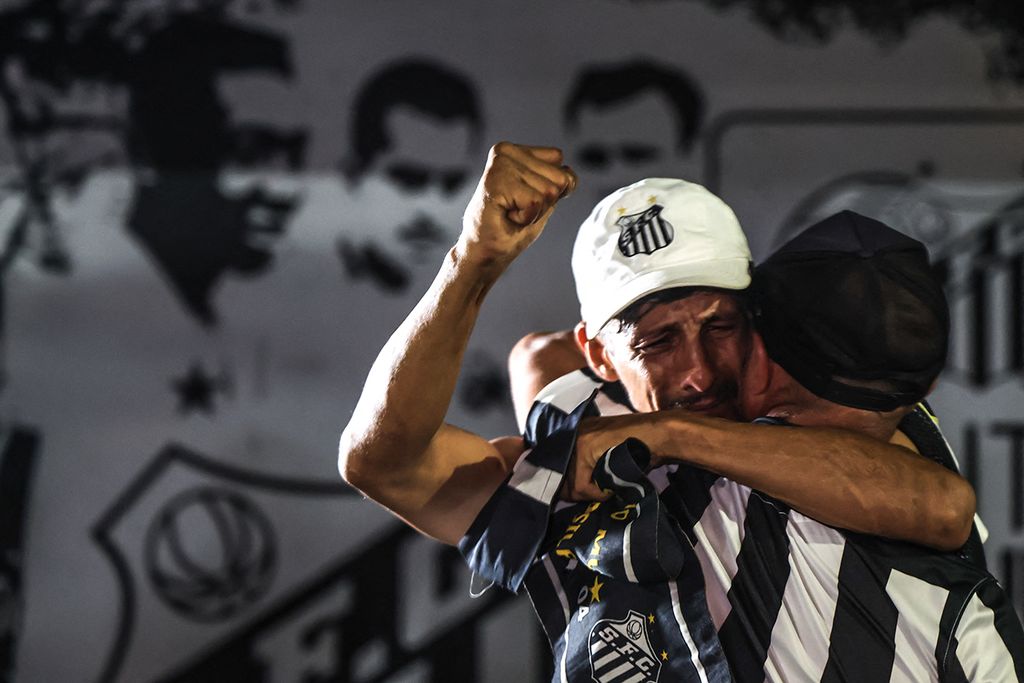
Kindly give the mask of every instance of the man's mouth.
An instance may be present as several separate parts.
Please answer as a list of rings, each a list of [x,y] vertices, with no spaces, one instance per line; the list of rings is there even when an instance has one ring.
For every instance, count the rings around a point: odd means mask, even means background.
[[[671,407],[676,408],[681,408],[693,412],[707,412],[721,405],[722,403],[721,399],[714,396],[705,395],[703,396],[678,400],[671,403]]]
[[[726,392],[717,392],[713,391],[695,396],[675,400],[669,403],[670,407],[684,409],[688,411],[718,417],[730,418],[735,419],[738,415],[734,398]]]
[[[344,268],[353,279],[368,278],[381,288],[394,292],[404,291],[408,286],[410,277],[404,266],[374,244],[356,245],[341,237],[336,246],[338,255]]]

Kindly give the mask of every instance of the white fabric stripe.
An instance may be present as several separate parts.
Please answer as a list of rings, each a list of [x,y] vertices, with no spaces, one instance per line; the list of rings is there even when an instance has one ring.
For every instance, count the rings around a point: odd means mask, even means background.
[[[569,608],[569,604],[563,588],[558,578],[556,569],[550,559],[549,555],[545,554],[542,559],[543,564],[562,607],[564,616],[565,624],[569,625],[571,616]]]
[[[839,589],[838,585],[839,573],[846,541],[839,532],[795,511],[790,511],[786,532],[790,542],[789,566],[790,574],[784,591],[782,605],[773,627],[771,641],[765,664],[766,681],[780,682],[803,680],[820,680],[828,659],[828,654]]]
[[[576,371],[556,379],[541,390],[535,398],[535,402],[548,403],[566,413],[570,413],[581,403],[586,400],[599,385],[580,371]],[[526,414],[519,425],[520,432],[525,431]]]
[[[1013,681],[1016,677],[1013,660],[1003,640],[999,637],[995,628],[993,611],[986,607],[976,594],[972,594],[954,633],[958,641],[956,656],[968,680],[975,681]]]
[[[633,412],[626,406],[617,402],[613,401],[610,397],[603,393],[599,393],[595,398],[594,404],[598,409],[600,415],[605,416],[629,414]]]
[[[636,518],[633,519],[627,525],[624,531],[623,540],[623,564],[627,580],[633,583],[637,583],[637,579],[634,568],[632,564],[631,553],[631,527]],[[638,503],[636,510],[637,517],[641,513],[640,506]]]
[[[651,470],[647,474],[648,478],[659,494],[663,492],[669,485],[668,475],[678,470],[678,465],[674,464],[669,465],[663,465]]]
[[[750,489],[725,479],[719,479],[710,490],[711,500],[694,530],[698,541],[694,548],[704,576],[708,607],[715,629],[719,629],[732,609],[727,596],[737,569],[736,560],[742,545],[747,503],[750,493]]]
[[[890,679],[890,683],[915,683],[938,680],[938,673],[935,653],[939,632],[939,622],[950,591],[894,569],[886,585],[886,591],[899,613],[894,641],[895,659]]]
[[[594,661],[593,668],[596,670],[603,667],[612,661],[620,659],[621,655],[616,651],[614,650]]]
[[[681,610],[681,606],[678,593],[678,589],[674,581],[667,582],[670,593],[672,604],[673,613],[682,636],[690,652],[692,664],[695,668],[702,683],[708,683],[707,673],[699,659],[699,653],[687,626]]]
[[[524,455],[515,466],[509,481],[508,486],[548,507],[557,494],[564,476],[556,471],[527,462]]]

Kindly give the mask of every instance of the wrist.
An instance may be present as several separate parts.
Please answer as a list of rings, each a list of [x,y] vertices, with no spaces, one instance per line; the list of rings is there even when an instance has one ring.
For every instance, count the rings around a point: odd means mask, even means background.
[[[470,268],[484,276],[496,279],[504,272],[514,259],[512,255],[496,252],[477,241],[461,236],[449,252],[449,256],[455,265],[465,268]]]
[[[647,443],[655,461],[660,464],[664,464],[672,462],[690,462],[686,455],[689,450],[686,446],[693,437],[689,415],[679,409],[673,409],[650,414],[649,428],[644,430],[651,437]]]

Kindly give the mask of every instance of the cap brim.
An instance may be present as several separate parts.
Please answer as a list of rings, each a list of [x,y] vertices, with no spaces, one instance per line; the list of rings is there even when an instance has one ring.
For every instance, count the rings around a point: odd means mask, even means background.
[[[656,270],[638,276],[621,287],[621,295],[614,298],[613,309],[603,305],[593,307],[591,311],[583,311],[583,318],[586,324],[586,332],[588,339],[593,339],[609,320],[626,308],[647,295],[660,291],[677,287],[701,287],[718,288],[737,291],[744,290],[750,285],[750,261],[745,258],[730,258],[696,263],[680,264],[676,268]]]

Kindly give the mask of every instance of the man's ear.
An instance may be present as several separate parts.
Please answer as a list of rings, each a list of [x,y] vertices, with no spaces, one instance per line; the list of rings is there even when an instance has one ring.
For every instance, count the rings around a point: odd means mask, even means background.
[[[607,348],[601,340],[599,335],[591,339],[587,339],[585,323],[581,322],[576,325],[574,332],[577,344],[582,351],[589,367],[603,380],[609,382],[617,381],[619,378],[609,357]]]

